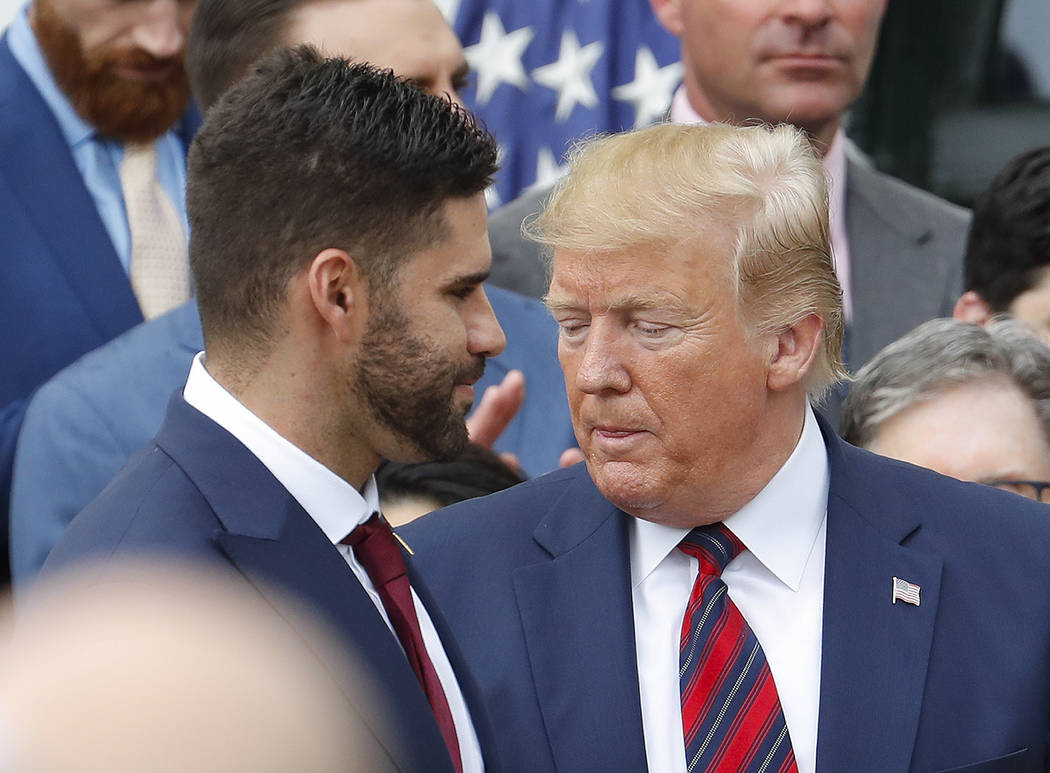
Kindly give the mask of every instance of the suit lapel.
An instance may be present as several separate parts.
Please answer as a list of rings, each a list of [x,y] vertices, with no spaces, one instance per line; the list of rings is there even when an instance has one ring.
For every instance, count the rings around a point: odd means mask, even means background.
[[[500,767],[495,756],[496,742],[495,732],[490,724],[482,693],[439,606],[416,571],[409,555],[405,555],[411,585],[422,602],[441,640],[442,645],[454,671],[458,685],[469,710],[482,753],[486,773],[498,773]]]
[[[84,306],[103,340],[113,338],[143,319],[123,268],[91,197],[76,166],[67,143],[50,110],[13,56],[5,37],[0,43],[0,136],[11,144],[0,148],[0,176],[22,204],[40,239],[49,246],[48,258],[55,263]]]
[[[877,500],[861,500],[851,477],[864,474],[855,468],[856,457],[848,459],[845,446],[824,429],[831,469],[831,488],[828,507],[817,768],[822,771],[908,770],[920,714],[938,603],[942,564],[940,559],[909,549],[903,542],[920,527],[918,513],[880,512]],[[920,606],[892,601],[891,583],[894,576],[921,587]]]
[[[646,768],[635,647],[626,517],[600,495],[584,472],[537,528],[533,538],[549,553],[552,560],[520,568],[514,574],[514,586],[539,703],[556,766],[560,770],[641,770]],[[574,518],[564,518],[567,509],[574,513]]]
[[[955,301],[941,296],[949,285],[948,267],[942,261],[932,259],[930,247],[924,247],[933,235],[929,223],[919,220],[907,202],[902,202],[872,170],[851,159],[847,168],[847,190],[846,213],[850,247],[851,280],[854,315],[851,331],[849,364],[852,370],[866,362],[883,346],[927,319],[943,315],[946,305]]]
[[[350,652],[353,674],[347,674],[347,663],[326,663],[339,676],[345,693],[401,770],[453,771],[445,746],[429,705],[396,640],[345,561],[316,524],[258,460],[231,435],[187,404],[178,393],[173,399],[157,442],[182,468],[199,489],[224,527],[215,533],[216,546],[279,612],[293,620],[301,615],[295,611],[303,603],[332,629]]]

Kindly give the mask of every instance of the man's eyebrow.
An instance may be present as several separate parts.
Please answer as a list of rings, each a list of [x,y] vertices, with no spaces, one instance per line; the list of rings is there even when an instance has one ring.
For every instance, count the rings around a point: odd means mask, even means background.
[[[604,311],[666,310],[675,311],[685,310],[686,306],[681,299],[669,292],[658,291],[645,294],[627,294],[614,298],[604,307]],[[583,308],[584,304],[578,303],[567,297],[546,295],[543,300],[550,311],[565,311]]]
[[[449,286],[464,286],[482,284],[490,277],[490,270],[483,270],[474,273],[451,278],[446,284]]]

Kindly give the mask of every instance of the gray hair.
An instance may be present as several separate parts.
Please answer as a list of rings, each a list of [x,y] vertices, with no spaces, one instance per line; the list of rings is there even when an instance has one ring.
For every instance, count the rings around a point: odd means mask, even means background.
[[[996,376],[1005,376],[1031,399],[1046,437],[1050,443],[1050,348],[1023,323],[1004,316],[997,316],[984,327],[949,319],[937,319],[926,322],[884,348],[857,373],[843,408],[841,433],[848,442],[866,448],[871,447],[883,422],[911,406],[930,399],[950,388]]]

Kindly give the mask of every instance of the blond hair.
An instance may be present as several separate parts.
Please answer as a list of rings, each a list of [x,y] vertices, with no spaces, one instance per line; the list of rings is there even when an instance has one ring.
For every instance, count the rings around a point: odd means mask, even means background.
[[[733,251],[730,268],[736,281],[738,307],[752,330],[762,333],[783,331],[813,313],[823,320],[823,341],[805,387],[812,398],[820,398],[832,383],[848,377],[840,355],[844,321],[841,289],[834,272],[830,246],[825,173],[805,136],[791,127],[662,124],[627,133],[595,138],[578,146],[571,154],[569,174],[556,186],[544,211],[525,225],[526,234],[552,251],[611,252],[642,247],[660,249],[687,243],[712,226],[729,229]]]

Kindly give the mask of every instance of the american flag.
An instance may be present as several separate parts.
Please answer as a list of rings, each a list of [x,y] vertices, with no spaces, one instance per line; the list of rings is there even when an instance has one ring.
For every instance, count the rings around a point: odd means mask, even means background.
[[[898,600],[918,606],[920,605],[920,586],[908,582],[893,576],[892,580],[893,588],[892,602],[895,604]]]
[[[564,155],[575,140],[598,133],[644,126],[663,117],[681,77],[678,40],[661,27],[646,0],[436,0],[462,42],[476,78],[462,96],[498,139],[502,152],[502,170],[488,201],[492,207],[508,202],[531,185],[545,185],[561,174]]]

